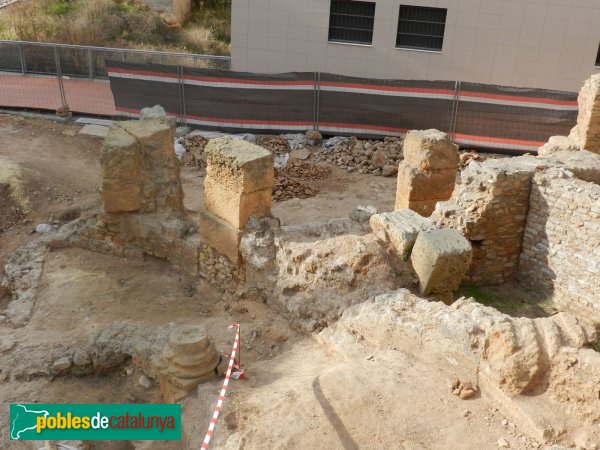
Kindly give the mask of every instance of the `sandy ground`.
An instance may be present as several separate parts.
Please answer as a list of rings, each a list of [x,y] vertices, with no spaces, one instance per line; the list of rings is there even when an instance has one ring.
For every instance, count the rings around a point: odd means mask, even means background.
[[[33,316],[25,329],[17,330],[18,340],[14,357],[19,358],[19,343],[76,342],[117,320],[158,326],[170,322],[203,324],[220,350],[229,351],[232,336],[226,327],[235,320],[242,323],[242,360],[249,378],[233,382],[212,448],[231,449],[295,449],[299,448],[364,449],[496,449],[498,438],[505,438],[513,448],[533,448],[521,441],[518,425],[504,425],[494,403],[479,397],[465,402],[451,395],[449,385],[454,377],[476,382],[476,368],[456,356],[440,352],[421,353],[418,341],[403,348],[365,348],[358,344],[346,348],[344,354],[330,351],[311,336],[300,335],[290,327],[287,321],[266,305],[248,300],[225,300],[208,285],[197,285],[173,270],[167,262],[150,257],[126,259],[68,248],[48,253]],[[100,140],[75,135],[79,127],[0,115],[0,156],[22,167],[33,211],[0,236],[0,259],[34,236],[30,232],[33,226],[69,207],[98,204]],[[131,363],[108,375],[86,378],[64,377],[52,381],[38,377],[30,382],[0,381],[0,449],[31,449],[31,445],[7,441],[7,409],[10,402],[159,402],[157,388],[144,389],[138,383],[141,371]],[[287,225],[346,216],[357,204],[373,204],[381,210],[392,210],[396,180],[348,173],[333,166],[330,178],[313,183],[321,192],[316,198],[286,201],[275,205],[272,211]],[[185,401],[184,414],[195,448],[199,448],[222,380],[201,385],[198,397]],[[202,178],[197,171],[183,167],[187,207],[194,212],[202,206]],[[131,443],[94,443],[92,449],[132,450]],[[158,444],[151,449],[182,449],[181,444]],[[0,333],[13,332],[0,323]]]

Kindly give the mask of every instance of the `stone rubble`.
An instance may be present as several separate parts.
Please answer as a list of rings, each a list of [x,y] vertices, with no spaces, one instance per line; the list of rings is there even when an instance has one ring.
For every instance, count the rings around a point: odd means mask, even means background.
[[[394,171],[403,157],[403,142],[401,138],[387,137],[382,141],[370,140],[365,141],[354,138],[335,137],[326,141],[320,151],[320,156],[323,160],[334,164],[350,172],[356,172],[362,174],[382,175],[383,168],[386,168],[385,172],[387,177],[395,175]]]

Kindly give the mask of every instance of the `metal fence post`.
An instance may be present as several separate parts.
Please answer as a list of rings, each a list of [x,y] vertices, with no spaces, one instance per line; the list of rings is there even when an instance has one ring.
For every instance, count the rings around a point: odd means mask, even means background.
[[[315,130],[319,130],[319,125],[320,117],[319,119],[320,111],[320,88],[321,74],[320,72],[316,72],[315,95],[314,119],[315,123]]]
[[[68,109],[64,87],[61,69],[60,64],[60,59],[57,46],[54,46],[54,55],[55,59],[56,71],[58,82],[62,105],[61,106],[62,109]]]
[[[460,81],[455,81],[455,91],[452,105],[451,118],[448,133],[451,141],[453,142],[456,129],[456,125],[458,116],[459,104],[460,99],[461,83]]]
[[[93,61],[92,49],[90,48],[89,47],[87,51],[88,69],[88,73],[90,80],[93,80],[94,76]]]
[[[185,100],[185,89],[184,70],[182,65],[178,65],[178,69],[179,87],[180,102],[181,122],[182,126],[187,126],[186,98]]]
[[[24,55],[22,45],[21,41],[20,43],[19,41],[18,46],[19,53],[21,68],[21,72],[24,76],[26,72],[26,67]]]

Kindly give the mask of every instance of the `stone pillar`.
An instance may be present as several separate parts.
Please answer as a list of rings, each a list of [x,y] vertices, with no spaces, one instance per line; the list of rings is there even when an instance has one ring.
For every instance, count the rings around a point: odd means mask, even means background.
[[[98,222],[97,232],[104,239],[118,242],[121,238],[121,223],[124,216],[133,213],[148,213],[160,211],[183,211],[183,195],[179,165],[173,148],[175,125],[175,119],[155,116],[144,119],[119,122],[112,126],[105,140],[101,155],[103,215]]]
[[[600,74],[596,74],[587,79],[579,93],[578,100],[579,113],[578,114],[577,124],[571,132],[570,139],[578,144],[580,148],[591,152],[600,154]]]
[[[445,133],[432,129],[424,131],[410,131],[406,136],[404,143],[404,161],[399,165],[395,210],[407,208],[417,212],[423,216],[429,216],[435,208],[437,202],[448,200],[451,196],[454,189],[459,163],[458,146],[452,143],[447,139]]]
[[[178,402],[184,398],[201,383],[214,379],[219,373],[220,356],[203,328],[199,326],[180,326],[170,334],[168,342],[161,356],[159,371],[159,381],[161,393],[164,400],[170,403]]]
[[[272,190],[274,179],[274,156],[262,147],[237,139],[227,138],[218,138],[210,141],[205,150],[207,165],[207,173],[205,181],[205,210],[201,211],[200,226],[201,243],[214,249],[236,264],[240,262],[239,247],[240,239],[246,224],[251,216],[267,216],[271,214]]]

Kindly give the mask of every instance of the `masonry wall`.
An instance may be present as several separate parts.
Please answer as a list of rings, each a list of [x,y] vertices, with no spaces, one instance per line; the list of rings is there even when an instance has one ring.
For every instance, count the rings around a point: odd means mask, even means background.
[[[362,77],[406,79],[455,80],[513,86],[578,91],[583,81],[600,70],[594,66],[600,39],[600,2],[593,0],[515,0],[509,1],[487,0],[376,0],[374,33],[372,45],[341,44],[328,42],[328,32],[330,0],[233,0],[232,9],[232,70],[271,73],[298,71],[320,71]],[[441,52],[419,51],[395,48],[400,4],[448,8],[443,48]]]
[[[519,270],[519,277],[523,283],[552,297],[561,308],[594,317],[600,318],[600,186],[573,178],[560,178],[546,172],[536,174],[533,179],[530,200],[530,207],[523,239]]]

